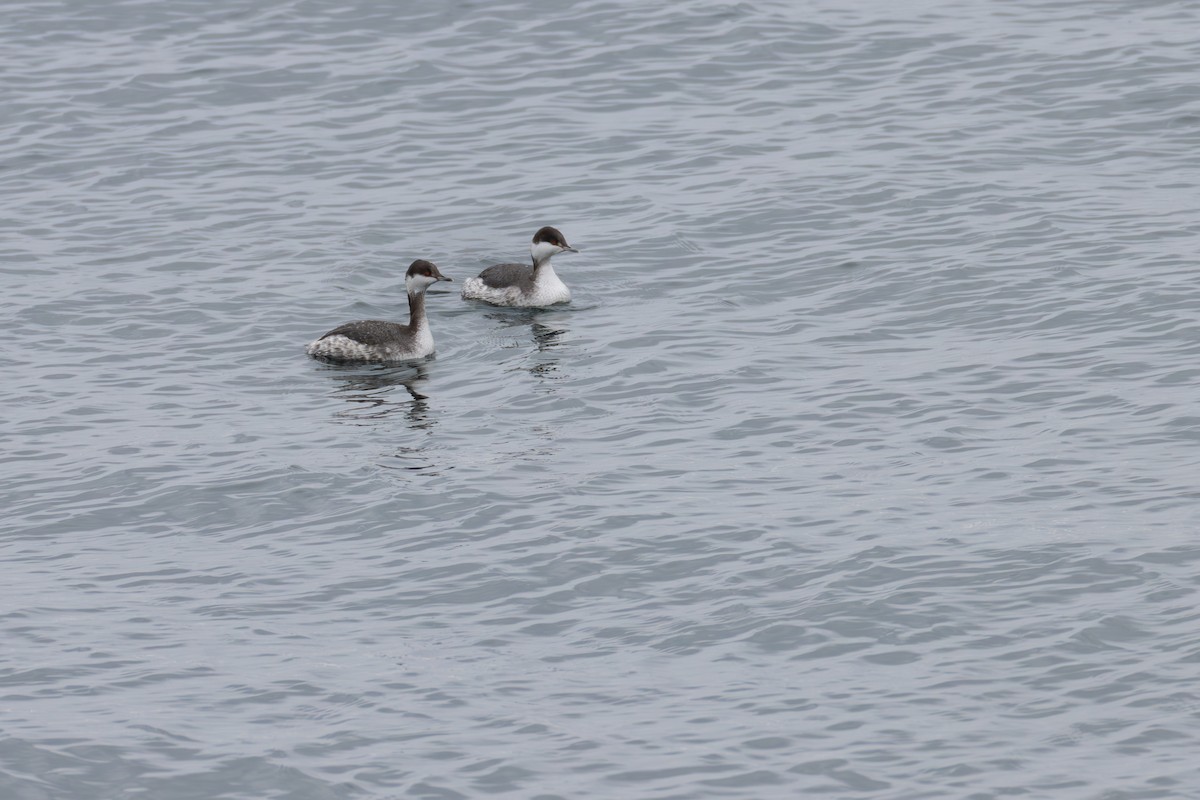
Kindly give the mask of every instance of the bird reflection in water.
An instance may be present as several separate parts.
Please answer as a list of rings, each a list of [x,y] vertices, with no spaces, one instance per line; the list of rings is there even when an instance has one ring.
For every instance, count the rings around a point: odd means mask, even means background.
[[[564,334],[568,331],[560,315],[555,314],[553,321],[542,309],[523,309],[515,311],[505,311],[489,313],[485,315],[501,323],[507,328],[516,328],[528,325],[536,351],[531,363],[525,368],[537,377],[554,378],[559,366],[559,358],[556,349],[565,341]]]
[[[420,389],[428,380],[428,371],[424,364],[400,365],[350,365],[326,364],[324,369],[331,378],[340,383],[333,394],[349,403],[350,407],[336,413],[335,417],[353,424],[370,425],[384,418],[403,414],[412,428],[428,430],[435,422],[430,412],[428,397]],[[408,396],[397,399],[397,387],[403,388]]]

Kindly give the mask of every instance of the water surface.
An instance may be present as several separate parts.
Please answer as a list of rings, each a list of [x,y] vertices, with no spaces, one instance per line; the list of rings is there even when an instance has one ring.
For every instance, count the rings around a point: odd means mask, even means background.
[[[284,0],[247,5],[170,0],[79,5],[12,1],[0,18],[0,258],[4,295],[0,633],[0,797],[18,800],[452,798],[1182,798],[1197,792],[1200,488],[1200,289],[1196,289],[1199,14],[1182,3],[671,3],[337,4]],[[548,311],[485,308],[441,290],[428,298],[438,357],[420,365],[346,368],[306,360],[303,343],[350,318],[404,318],[403,269],[426,257],[459,282],[493,261],[521,259],[542,224],[556,224],[583,253],[555,259],[576,300]]]

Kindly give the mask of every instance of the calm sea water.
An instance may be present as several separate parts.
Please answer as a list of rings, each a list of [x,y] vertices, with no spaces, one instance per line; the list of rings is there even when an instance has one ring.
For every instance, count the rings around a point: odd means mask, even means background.
[[[0,638],[0,796],[3,800],[467,798],[1200,798],[1200,279],[1200,8],[1178,2],[634,2],[401,4],[302,0],[61,3],[11,1],[0,16],[0,268],[3,292]],[[426,257],[459,282],[493,261],[524,259],[534,229],[555,224],[584,252],[555,260],[576,301],[548,311],[490,309],[441,291],[429,298],[438,357],[417,367],[335,367],[304,358],[303,343],[350,318],[404,318],[403,269]]]

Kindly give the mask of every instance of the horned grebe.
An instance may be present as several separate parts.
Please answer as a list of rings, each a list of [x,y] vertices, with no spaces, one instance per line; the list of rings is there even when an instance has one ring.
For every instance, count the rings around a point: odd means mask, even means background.
[[[432,262],[417,259],[408,268],[405,279],[410,309],[410,319],[407,325],[387,321],[365,320],[346,323],[330,331],[306,347],[306,353],[312,357],[341,361],[398,361],[421,358],[434,352],[434,343],[425,312],[425,290],[437,281],[452,281],[443,275]]]
[[[539,307],[571,301],[570,290],[557,276],[550,262],[552,256],[561,252],[580,252],[567,244],[562,234],[555,228],[547,226],[537,231],[532,240],[531,249],[532,265],[510,263],[494,265],[486,269],[477,277],[467,279],[463,284],[462,299],[476,299],[500,306]]]

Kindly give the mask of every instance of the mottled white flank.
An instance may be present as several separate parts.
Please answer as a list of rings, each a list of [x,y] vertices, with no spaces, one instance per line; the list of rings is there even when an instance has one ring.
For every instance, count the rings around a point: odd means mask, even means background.
[[[312,342],[306,347],[306,353],[311,356],[342,360],[369,361],[398,361],[422,358],[432,354],[435,350],[434,340],[426,320],[423,317],[413,335],[390,343],[382,344],[366,344],[342,335],[329,336]]]
[[[371,360],[380,348],[376,346],[369,346],[341,335],[324,337],[311,343],[306,347],[306,352],[309,356],[335,359],[340,360]]]
[[[463,299],[475,299],[501,306],[526,307],[540,307],[569,302],[571,298],[570,290],[557,275],[550,263],[546,260],[537,271],[532,287],[527,291],[523,291],[521,286],[517,285],[495,288],[487,286],[480,277],[468,278],[463,284],[462,295]]]

